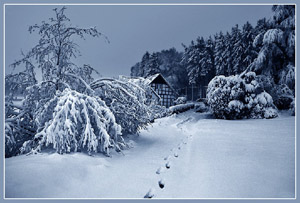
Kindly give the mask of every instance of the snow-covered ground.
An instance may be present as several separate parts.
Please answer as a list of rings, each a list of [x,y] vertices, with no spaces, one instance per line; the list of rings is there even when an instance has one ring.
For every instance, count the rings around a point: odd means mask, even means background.
[[[13,157],[5,160],[5,193],[7,198],[142,198],[147,194],[156,198],[293,198],[295,189],[295,118],[282,113],[277,119],[238,120],[234,121],[212,119],[209,114],[201,114],[190,111],[176,116],[159,119],[132,142],[133,148],[124,151],[125,156],[118,154],[113,154],[112,158],[101,155],[89,156],[82,153],[74,153],[62,155],[54,153],[46,153],[35,155]]]

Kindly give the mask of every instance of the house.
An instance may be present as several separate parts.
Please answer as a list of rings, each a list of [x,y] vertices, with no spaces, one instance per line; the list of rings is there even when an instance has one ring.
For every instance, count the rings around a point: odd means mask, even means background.
[[[145,87],[146,86],[150,87],[151,92],[148,92],[147,95],[148,99],[154,101],[163,106],[168,107],[174,105],[174,101],[178,96],[174,89],[172,87],[162,75],[158,73],[154,75],[146,77],[147,78],[139,77],[135,77],[119,76],[119,79],[128,81],[137,85],[141,87]]]
[[[174,101],[177,97],[178,96],[176,92],[168,82],[160,73],[153,75],[146,78],[146,80],[147,84],[151,86],[151,87],[159,96],[161,105],[166,106],[164,107],[169,107],[173,105],[174,105]]]

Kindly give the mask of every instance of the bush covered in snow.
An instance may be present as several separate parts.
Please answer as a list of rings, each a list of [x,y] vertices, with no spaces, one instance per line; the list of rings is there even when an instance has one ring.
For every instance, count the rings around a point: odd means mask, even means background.
[[[93,152],[102,152],[108,155],[110,147],[119,150],[124,144],[123,139],[119,136],[121,133],[121,127],[116,123],[114,115],[100,98],[92,97],[67,88],[62,92],[58,92],[56,96],[45,104],[43,109],[36,119],[36,122],[38,126],[38,132],[35,136],[34,140],[24,143],[22,151],[25,152],[29,149],[39,150],[44,147],[49,145],[55,149],[59,153],[64,153],[73,151],[84,150],[90,153]]]
[[[290,108],[290,105],[293,100],[294,100],[295,94],[293,89],[289,89],[291,88],[286,84],[275,84],[274,80],[270,77],[265,76],[263,75],[259,75],[258,77],[257,75],[257,80],[266,92],[267,92],[272,96],[273,100],[274,103],[277,108],[281,110],[285,109],[286,110]]]
[[[20,153],[20,148],[24,142],[31,139],[34,135],[36,130],[36,126],[33,120],[33,116],[31,112],[23,105],[25,101],[21,101],[17,103],[12,99],[12,94],[5,97],[5,157],[10,157],[16,155]]]
[[[32,119],[31,115],[23,111],[22,107],[13,103],[12,98],[8,96],[8,97],[5,98],[5,157],[10,157],[16,155],[20,152],[19,150],[22,145],[24,141],[31,139],[31,137],[35,134],[32,131],[33,126]]]
[[[203,112],[207,112],[208,110],[208,106],[204,103],[206,102],[198,102],[194,105],[196,106],[194,107],[196,112],[203,113]]]
[[[278,85],[274,87],[274,92],[277,94],[273,96],[274,100],[274,103],[278,109],[282,110],[283,109],[289,109],[292,102],[293,102],[294,98],[294,94],[287,86],[282,84],[283,85]]]
[[[177,113],[181,113],[191,109],[195,107],[195,104],[193,103],[188,103],[186,104],[181,104],[169,107],[168,111],[170,114]]]
[[[217,76],[211,80],[208,86],[207,93],[207,100],[210,107],[213,113],[217,118],[228,119],[257,118],[272,118],[277,117],[277,112],[275,107],[271,96],[263,90],[262,86],[257,82],[256,78],[256,74],[253,72],[249,72],[241,76],[238,75],[226,77],[224,76]]]
[[[95,90],[95,94],[103,100],[110,109],[116,118],[116,122],[122,126],[122,134],[135,134],[141,129],[146,127],[151,121],[160,116],[161,112],[162,113],[166,111],[161,107],[156,105],[150,101],[148,101],[146,91],[145,89],[129,81],[124,81],[115,79],[107,78],[103,78],[97,80],[90,85]]]
[[[175,105],[181,104],[185,104],[187,101],[186,97],[178,97],[174,102]]]

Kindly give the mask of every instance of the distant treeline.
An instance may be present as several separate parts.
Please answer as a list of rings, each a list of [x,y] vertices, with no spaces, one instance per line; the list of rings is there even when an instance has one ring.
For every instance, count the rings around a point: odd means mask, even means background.
[[[241,28],[237,25],[233,26],[230,32],[220,32],[206,39],[200,36],[188,45],[183,45],[185,52],[179,52],[174,48],[152,53],[147,52],[143,55],[142,60],[131,67],[131,76],[138,76],[145,77],[156,73],[160,73],[176,88],[183,88],[190,84],[199,85],[204,77],[209,82],[215,75],[223,75],[227,76],[240,74],[244,72],[253,71],[259,76],[264,76],[261,82],[274,88],[269,89],[270,94],[274,97],[278,96],[278,89],[285,85],[294,93],[295,89],[295,77],[294,73],[295,61],[295,5],[274,5],[272,8],[273,13],[269,21],[265,18],[258,20],[254,27],[247,21]]]

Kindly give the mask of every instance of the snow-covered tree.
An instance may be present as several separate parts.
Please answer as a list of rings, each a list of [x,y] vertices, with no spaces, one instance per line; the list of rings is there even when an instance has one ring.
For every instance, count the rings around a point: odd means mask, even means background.
[[[32,48],[28,53],[22,54],[23,58],[15,62],[11,65],[13,69],[18,66],[24,65],[25,70],[17,74],[11,74],[7,75],[5,80],[7,90],[10,90],[10,93],[21,92],[25,98],[20,108],[16,108],[16,104],[7,98],[6,107],[6,138],[6,156],[9,156],[18,154],[20,145],[25,142],[30,149],[32,145],[28,143],[34,143],[34,136],[42,127],[38,125],[40,116],[46,109],[46,104],[50,101],[62,97],[56,93],[61,92],[66,88],[71,88],[79,92],[92,96],[93,92],[87,83],[92,81],[92,72],[95,71],[91,66],[85,65],[82,67],[75,65],[72,61],[73,58],[78,56],[79,52],[78,46],[73,39],[80,38],[87,36],[98,37],[102,35],[96,28],[80,28],[72,26],[65,14],[66,7],[61,9],[54,9],[55,15],[52,19],[51,17],[48,22],[44,21],[39,25],[34,25],[29,27],[30,33],[35,32],[39,34],[40,38],[37,45]],[[41,68],[42,74],[42,81],[38,83],[35,77],[35,67]]]
[[[24,142],[31,139],[34,135],[36,130],[36,126],[33,120],[31,112],[25,111],[21,104],[17,104],[12,101],[12,97],[7,96],[6,98],[5,96],[5,157],[8,157],[16,155],[20,153],[20,148]]]
[[[255,37],[254,30],[254,29],[250,23],[248,22],[245,23],[247,24],[244,24],[242,29],[241,38],[243,46],[243,50],[242,57],[243,61],[242,62],[242,69],[241,71],[243,71],[253,62],[257,55],[257,52],[253,45],[253,41]],[[238,72],[240,73],[242,72]]]
[[[151,54],[147,52],[143,55],[142,60],[131,67],[131,76],[138,77],[146,77],[153,74],[158,73],[162,74],[174,88],[182,88],[186,87],[188,83],[187,72],[184,63],[181,63],[182,57],[182,53],[177,51],[174,47],[169,49],[165,50]],[[149,64],[154,64],[154,68],[151,73],[147,74]],[[153,59],[153,54],[158,56]],[[158,67],[156,66],[158,62]]]
[[[131,76],[144,77],[146,77],[146,71],[148,64],[150,60],[150,53],[147,51],[143,56],[141,62],[139,62],[132,67],[131,70]]]
[[[146,126],[150,121],[150,116],[147,110],[146,103],[145,105],[146,99],[145,94],[142,89],[132,84],[115,79],[107,78],[103,78],[96,81],[90,85],[95,91],[97,96],[98,96],[104,101],[114,114],[118,123],[122,126],[123,133],[125,134],[130,133],[134,134],[138,132],[142,128]]]
[[[231,37],[230,41],[232,45],[232,56],[231,54],[232,60],[232,65],[233,65],[232,69],[232,73],[235,75],[241,73],[243,68],[242,66],[243,60],[243,55],[244,49],[242,39],[242,34],[238,26],[239,25],[237,25],[233,27],[231,33]]]
[[[145,67],[145,71],[144,76],[147,77],[155,74],[160,72],[159,66],[160,64],[159,60],[158,55],[157,53],[152,53],[154,54],[151,54],[148,62],[146,66]]]
[[[78,56],[79,52],[78,45],[75,43],[74,38],[77,37],[84,39],[85,35],[86,36],[98,37],[103,35],[94,27],[90,28],[81,28],[72,26],[69,22],[70,20],[65,14],[66,6],[61,9],[54,9],[55,17],[50,18],[48,22],[43,21],[40,25],[36,24],[29,27],[29,33],[37,32],[40,36],[39,43],[35,46],[21,59],[12,64],[13,68],[31,59],[34,59],[36,63],[38,68],[41,68],[43,81],[51,81],[55,82],[57,91],[59,89],[59,85],[65,81],[65,77],[66,73],[72,73],[78,68],[72,61],[72,59]]]
[[[142,58],[140,71],[139,72],[139,76],[145,77],[146,73],[146,68],[148,65],[148,63],[150,59],[150,53],[147,51],[143,56]]]
[[[225,37],[224,35],[225,41],[225,46],[224,57],[226,61],[225,72],[225,76],[233,75],[234,74],[233,65],[233,60],[234,58],[232,57],[233,49],[233,45],[231,41],[231,36],[229,32],[226,32]]]
[[[257,57],[251,65],[247,69],[247,71],[253,71],[268,78],[271,78],[272,85],[275,90],[278,86],[286,84],[294,93],[295,89],[295,78],[294,74],[295,60],[295,6],[291,5],[276,5],[272,7],[273,13],[272,19],[268,23],[268,29],[261,29],[261,33],[258,33],[254,41],[254,45],[257,47],[261,47]],[[277,96],[270,92],[273,98]],[[275,99],[275,103],[282,103],[282,101],[276,101]],[[289,103],[284,107],[289,109]],[[279,99],[282,98],[285,100],[287,99],[283,97],[278,97]]]
[[[225,75],[226,64],[225,51],[226,47],[225,42],[225,38],[222,32],[219,32],[221,33],[215,35],[215,43],[214,56],[215,60],[216,75]]]
[[[134,134],[138,133],[141,129],[145,128],[152,120],[156,118],[155,111],[156,110],[152,108],[156,106],[153,102],[148,100],[147,95],[147,91],[152,91],[142,87],[130,81],[130,79],[123,78],[119,79],[106,78],[102,78],[95,81],[90,86],[95,90],[95,94],[103,100],[107,105],[115,116],[116,118],[116,122],[122,126],[122,131],[123,135],[130,134]]]
[[[185,47],[185,51],[183,57],[183,62],[186,66],[187,71],[190,85],[191,84],[199,84],[200,80],[201,77],[205,76],[209,73],[214,72],[214,53],[213,55],[214,44],[211,37],[208,38],[208,40],[204,40],[204,38],[200,37],[196,40],[195,44],[192,40],[191,45],[187,46],[189,47],[183,46]]]
[[[167,81],[175,88],[182,88],[187,86],[188,82],[187,73],[186,69],[182,63],[181,62],[183,53],[177,51],[175,48],[172,48],[167,50],[163,50],[160,52],[158,52],[159,62],[160,60],[160,67],[159,65],[160,72]]]
[[[51,83],[46,81],[27,87],[24,94],[25,98],[21,103],[17,105],[10,97],[6,97],[5,106],[6,113],[5,116],[6,129],[5,134],[6,138],[6,142],[11,144],[6,145],[6,156],[16,155],[20,153],[20,148],[24,142],[28,141],[29,143],[33,138],[37,131],[36,119],[44,109],[46,104],[49,100],[55,96],[56,92],[56,86],[54,82]],[[9,140],[15,140],[14,146],[12,143],[14,143]]]
[[[33,63],[32,63],[30,59],[24,59],[19,64],[19,65],[23,64],[25,69],[22,71],[18,73],[14,74],[15,73],[7,74],[5,77],[5,91],[6,95],[10,95],[13,96],[18,94],[20,95],[24,95],[27,87],[29,87],[37,83],[37,81],[35,71],[35,67]]]
[[[294,67],[295,61],[295,7],[291,5],[287,6],[280,5],[278,6],[273,6],[272,8],[274,12],[272,20],[269,22],[270,28],[259,33],[254,41],[254,46],[261,46],[258,56],[249,69],[265,75],[271,75],[274,79],[276,85],[280,79],[279,76],[283,68],[289,65]]]
[[[81,151],[85,150],[89,153],[96,152],[101,152],[109,155],[110,148],[114,148],[118,151],[125,145],[123,139],[120,137],[121,133],[121,127],[116,123],[114,115],[100,98],[89,96],[67,88],[62,92],[58,92],[55,97],[46,103],[43,109],[36,119],[36,122],[38,126],[38,131],[33,141],[24,143],[23,150],[26,151],[29,145],[35,150],[40,150],[44,147],[50,146],[50,147],[55,149],[59,153],[65,153],[73,151]]]
[[[200,63],[201,63],[204,70],[205,76],[206,77],[216,76],[215,75],[215,64],[214,59],[215,61],[214,54],[215,44],[211,36],[208,36],[210,37],[206,40],[205,41],[205,47],[203,55],[203,57]]]

